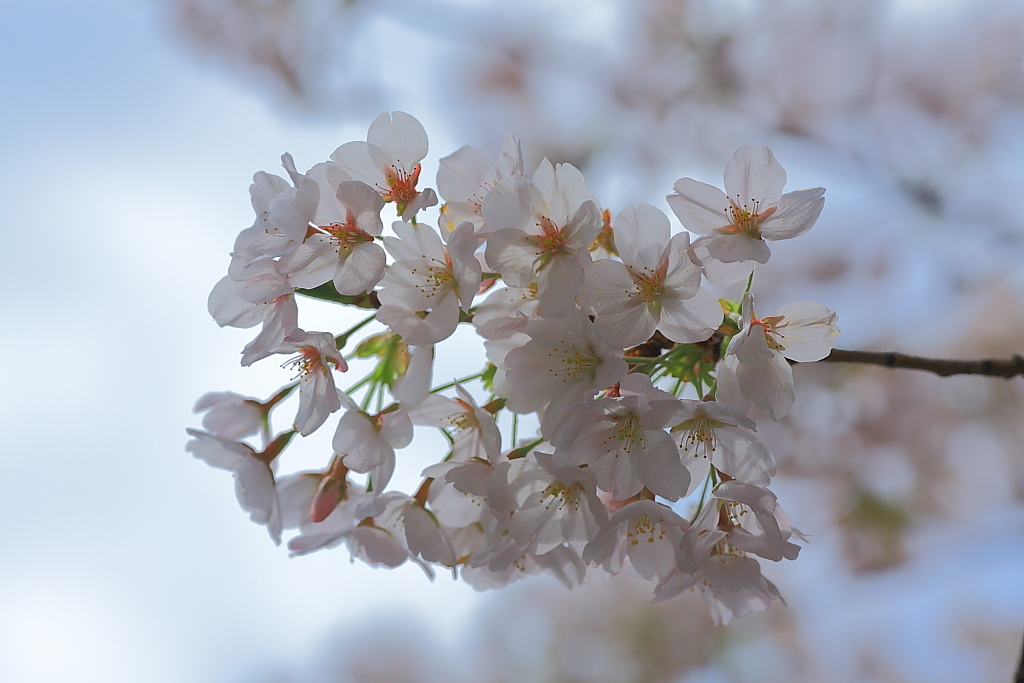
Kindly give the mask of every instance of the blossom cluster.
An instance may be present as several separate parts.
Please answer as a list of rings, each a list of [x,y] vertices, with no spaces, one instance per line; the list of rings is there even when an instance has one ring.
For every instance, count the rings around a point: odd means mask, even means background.
[[[768,487],[775,472],[774,456],[758,436],[752,410],[778,421],[796,400],[790,361],[817,361],[829,354],[839,333],[836,314],[821,304],[800,301],[758,318],[751,293],[755,267],[770,260],[769,242],[797,237],[811,228],[824,206],[823,187],[782,194],[787,175],[767,146],[742,146],[725,167],[724,191],[690,178],[678,179],[666,201],[685,229],[674,234],[668,215],[647,203],[624,208],[614,216],[599,204],[576,167],[543,161],[528,174],[519,142],[510,136],[496,160],[469,146],[441,159],[436,190],[420,188],[421,163],[428,151],[427,134],[415,117],[396,111],[372,122],[365,141],[349,142],[303,174],[285,154],[286,178],[259,171],[250,188],[256,222],[237,236],[228,271],[209,297],[209,311],[221,326],[262,328],[241,353],[243,366],[282,353],[293,380],[266,401],[226,392],[205,394],[196,404],[204,429],[191,429],[187,450],[210,465],[233,472],[240,505],[280,543],[285,530],[295,530],[286,545],[295,556],[342,544],[366,563],[391,567],[413,561],[431,576],[440,564],[478,589],[500,587],[532,573],[550,572],[569,587],[622,571],[627,564],[653,583],[656,601],[695,587],[719,621],[766,608],[780,595],[757,560],[796,559],[802,538]],[[489,363],[477,373],[433,387],[435,349],[461,326],[471,326],[481,339]],[[388,489],[401,450],[413,442],[414,424],[439,429],[450,446],[422,471],[422,484],[412,493]],[[300,328],[297,294],[365,309],[370,316],[342,334]],[[330,421],[335,433],[322,470],[280,474],[281,457],[295,435],[308,436]],[[372,371],[344,392],[334,382],[354,358],[376,358]],[[270,412],[297,389],[298,405],[289,429],[274,433]],[[740,301],[717,299],[703,284],[721,286],[747,282]],[[438,201],[443,199],[436,228],[418,218]],[[386,327],[357,342],[354,338],[371,321]],[[381,213],[394,203],[397,218],[386,232]],[[521,420],[537,427],[531,436],[520,434]]]

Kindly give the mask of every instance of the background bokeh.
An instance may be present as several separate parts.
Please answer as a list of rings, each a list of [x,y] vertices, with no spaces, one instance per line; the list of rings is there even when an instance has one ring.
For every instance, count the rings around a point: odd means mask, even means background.
[[[424,177],[432,181],[437,159],[468,143],[495,155],[506,132],[523,139],[530,168],[543,156],[579,165],[604,207],[663,202],[675,179],[688,175],[718,185],[727,158],[742,144],[769,144],[789,173],[789,188],[828,187],[826,209],[808,236],[778,245],[756,284],[760,311],[794,300],[819,300],[840,314],[841,346],[965,358],[1024,353],[1024,4],[995,0],[608,0],[492,2],[488,0],[8,0],[0,2],[0,233],[3,237],[0,340],[0,682],[263,683],[377,681],[760,681],[1010,681],[1024,630],[1024,382],[821,365],[796,368],[798,403],[787,420],[761,428],[781,463],[774,489],[810,542],[797,562],[765,567],[789,603],[716,629],[694,595],[650,606],[649,587],[629,575],[569,593],[544,576],[483,596],[443,575],[431,584],[415,566],[379,572],[349,562],[344,549],[292,560],[237,508],[229,475],[210,469],[182,451],[193,400],[209,389],[268,396],[284,378],[276,364],[244,370],[234,360],[251,331],[218,329],[205,311],[208,291],[224,272],[234,235],[252,221],[247,186],[254,170],[275,171],[285,150],[305,169],[364,131],[380,111],[407,110],[425,123],[432,144]]]

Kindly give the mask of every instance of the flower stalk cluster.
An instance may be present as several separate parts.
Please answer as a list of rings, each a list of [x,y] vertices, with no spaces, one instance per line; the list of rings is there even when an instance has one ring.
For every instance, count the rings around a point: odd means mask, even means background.
[[[244,366],[280,353],[291,382],[266,402],[227,392],[207,394],[196,404],[204,429],[191,429],[187,450],[212,466],[233,471],[241,507],[258,523],[296,555],[344,544],[355,558],[390,567],[413,561],[431,576],[440,565],[479,589],[503,586],[527,575],[548,571],[569,586],[631,567],[652,582],[655,600],[698,589],[719,621],[766,608],[780,593],[761,573],[760,561],[794,560],[803,540],[769,489],[775,470],[774,456],[758,436],[753,410],[775,421],[787,415],[795,399],[791,364],[828,357],[839,334],[836,314],[820,304],[801,301],[759,318],[751,292],[754,268],[770,259],[766,242],[797,237],[812,227],[824,204],[822,187],[783,194],[786,174],[768,147],[743,146],[726,166],[724,191],[690,178],[679,179],[666,200],[685,230],[673,230],[669,216],[651,204],[604,210],[576,167],[544,161],[527,174],[519,142],[509,137],[496,161],[467,146],[441,160],[437,183],[443,203],[436,228],[419,219],[439,198],[418,186],[428,146],[424,128],[408,113],[378,116],[364,141],[344,143],[325,161],[301,174],[288,154],[282,157],[287,178],[259,172],[250,189],[257,220],[237,237],[228,272],[210,294],[209,311],[221,326],[262,328],[242,352]],[[422,484],[413,493],[388,489],[403,450],[413,441],[414,425],[438,429],[450,447],[421,472]],[[463,377],[434,379],[435,356],[459,327],[471,327],[481,339],[489,364]],[[375,311],[340,333],[301,328],[296,294]],[[324,427],[335,431],[320,471],[285,472],[283,451]],[[275,435],[270,415],[297,387],[298,407],[287,429]],[[749,282],[741,301],[718,300],[704,285],[743,281]],[[370,373],[338,386],[339,374],[371,360]],[[380,213],[394,204],[399,218],[386,229]]]

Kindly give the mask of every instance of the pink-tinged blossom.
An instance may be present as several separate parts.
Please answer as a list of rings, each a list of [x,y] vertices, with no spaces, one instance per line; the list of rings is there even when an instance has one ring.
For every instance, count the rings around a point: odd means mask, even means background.
[[[440,208],[439,226],[444,230],[451,231],[466,220],[472,222],[477,233],[482,236],[490,235],[490,230],[486,226],[482,212],[482,205],[485,197],[505,177],[525,176],[522,151],[519,141],[510,135],[505,138],[504,146],[496,164],[482,152],[470,146],[464,146],[452,154],[440,159],[437,180],[438,191],[446,201]]]
[[[457,398],[452,399],[435,394],[430,394],[420,403],[408,411],[413,424],[432,426],[445,429],[454,440],[452,447],[452,460],[463,461],[475,458],[496,462],[500,455],[501,436],[492,414],[481,408],[473,397],[460,385],[456,384]]]
[[[418,346],[432,345],[449,337],[458,325],[460,309],[468,311],[480,283],[481,271],[479,262],[473,255],[479,243],[471,223],[464,223],[451,233],[446,233],[447,245],[430,226],[396,222],[393,227],[398,237],[385,237],[385,245],[395,260],[382,281],[383,288],[378,294],[381,304],[377,320],[387,325],[408,344]]]
[[[753,297],[747,292],[742,303],[741,330],[730,340],[726,355],[717,367],[717,383],[716,396],[720,401],[737,407],[746,413],[753,404],[776,421],[789,412],[796,399],[792,370],[786,359],[802,362],[821,360],[831,352],[839,335],[836,313],[821,304],[812,302],[799,302],[782,306],[773,317],[757,318],[753,306]]]
[[[288,335],[298,329],[298,311],[294,296],[294,290],[286,276],[277,273],[274,261],[266,259],[256,261],[248,266],[232,266],[231,272],[216,284],[208,298],[208,310],[220,326],[247,328],[262,322],[263,326],[259,335],[244,348],[241,364],[247,366],[276,352]]]
[[[495,231],[488,237],[485,253],[487,263],[512,287],[527,287],[536,282],[541,316],[556,318],[567,316],[575,308],[574,297],[584,282],[584,268],[592,262],[589,247],[603,226],[600,211],[585,185],[582,174],[568,163],[553,167],[545,158],[531,179],[515,176],[502,180],[484,200],[482,212],[489,229]]]
[[[374,242],[374,237],[379,236],[384,228],[379,215],[384,203],[379,194],[366,184],[358,181],[344,181],[339,184],[335,192],[336,202],[318,211],[304,241],[289,253],[281,258],[277,265],[278,272],[289,276],[292,286],[302,288],[313,288],[332,280],[337,291],[343,295],[355,295],[372,289],[384,275],[386,258],[383,248]]]
[[[734,479],[759,486],[767,486],[775,472],[775,461],[767,446],[755,435],[756,424],[735,408],[717,401],[674,400],[654,403],[648,419],[671,426],[671,433],[680,451],[683,463],[691,472],[691,485],[687,495],[705,479],[712,465]]]
[[[420,163],[428,152],[428,139],[424,129],[417,119],[405,112],[397,111],[391,114],[383,113],[372,122],[368,130],[366,142],[349,142],[339,147],[330,157],[352,178],[365,183],[377,191],[385,202],[394,202],[403,220],[411,219],[420,209],[436,204],[437,198],[433,190],[418,191],[417,185],[421,169]]]
[[[236,238],[232,253],[232,268],[245,267],[258,260],[280,256],[294,249],[305,236],[309,218],[314,214],[319,197],[319,188],[314,181],[297,172],[291,154],[283,154],[282,164],[295,185],[291,185],[281,177],[261,171],[255,174],[250,189],[251,204],[257,217],[252,226],[241,231]],[[245,277],[235,275],[239,280]]]
[[[187,433],[193,437],[186,445],[186,450],[210,466],[230,471],[234,474],[236,494],[240,505],[252,521],[265,526],[275,543],[281,544],[282,521],[273,473],[268,463],[271,458],[268,454],[258,453],[245,443],[193,429],[186,429]]]
[[[335,453],[341,457],[346,467],[356,472],[371,474],[374,490],[381,491],[387,486],[395,467],[395,449],[407,446],[413,438],[413,428],[407,412],[403,409],[372,415],[365,413],[347,398],[346,403],[347,409],[338,425],[332,442]]]
[[[501,463],[494,470],[489,499],[504,507],[513,506],[508,528],[514,540],[520,544],[530,544],[534,552],[542,554],[564,543],[581,548],[595,536],[600,527],[607,521],[607,512],[597,495],[595,475],[586,468],[555,466],[551,454],[535,452],[527,457]]]
[[[347,371],[347,365],[337,348],[334,336],[329,333],[310,333],[298,330],[287,336],[277,352],[298,354],[283,365],[297,371],[300,382],[299,397],[300,404],[294,422],[294,428],[305,437],[320,427],[329,415],[341,407],[339,393],[335,385],[332,370]]]
[[[614,514],[582,552],[584,561],[593,564],[601,565],[610,573],[616,573],[621,570],[626,556],[639,574],[648,579],[657,578],[661,580],[668,578],[677,567],[676,552],[690,524],[667,507],[651,500],[641,500],[627,504]]]
[[[726,166],[724,177],[725,191],[688,177],[677,180],[667,201],[686,229],[701,236],[693,245],[694,253],[705,266],[705,273],[711,282],[722,285],[731,284],[750,271],[754,263],[766,263],[771,252],[765,241],[789,239],[804,234],[814,225],[824,205],[824,188],[815,188],[782,194],[787,175],[768,147],[753,145],[742,147],[735,153]],[[747,264],[742,268],[718,269],[707,267],[709,262],[728,264]]]
[[[546,572],[558,579],[568,589],[581,585],[587,575],[587,568],[577,551],[567,545],[559,545],[543,553],[536,553],[532,543],[518,543],[507,530],[507,515],[500,513],[500,519],[485,508],[479,526],[484,532],[483,543],[477,545],[462,570],[462,577],[469,585],[478,590],[501,588],[528,576]]]
[[[789,525],[789,518],[777,504],[774,494],[764,488],[730,480],[719,485],[691,528],[685,533],[677,557],[678,569],[656,587],[655,601],[664,600],[692,587],[700,591],[716,623],[727,623],[733,616],[740,617],[752,611],[765,611],[774,599],[781,599],[776,587],[762,575],[759,563],[746,553],[753,553],[771,561],[794,560],[800,548],[788,540],[792,536],[803,537]]]
[[[622,349],[609,346],[600,336],[593,324],[581,312],[577,311],[563,319],[535,319],[525,321],[524,328],[531,340],[521,347],[513,349],[505,357],[511,400],[519,399],[527,402],[532,398],[541,397],[549,400],[542,422],[542,433],[546,434],[558,424],[571,404],[619,382],[627,373],[628,365],[622,358]]]
[[[618,500],[625,500],[639,493],[643,487],[673,502],[687,493],[690,483],[690,473],[680,460],[679,450],[672,438],[665,430],[666,422],[656,423],[650,419],[644,419],[652,402],[675,401],[672,395],[653,387],[649,376],[634,372],[622,379],[615,392],[616,396],[578,402],[570,407],[564,419],[552,431],[550,441],[556,448],[554,462],[560,466],[587,466],[594,472],[599,487]]]
[[[670,236],[670,223],[665,214],[653,206],[642,204],[635,207],[628,207],[618,214],[614,223],[615,244],[622,262],[606,259],[596,261],[585,272],[585,285],[577,294],[577,302],[589,313],[596,316],[595,323],[612,341],[624,347],[634,346],[648,340],[657,329],[673,342],[692,343],[708,339],[722,322],[723,311],[716,298],[700,286],[701,271],[688,255],[689,239],[687,232]]]

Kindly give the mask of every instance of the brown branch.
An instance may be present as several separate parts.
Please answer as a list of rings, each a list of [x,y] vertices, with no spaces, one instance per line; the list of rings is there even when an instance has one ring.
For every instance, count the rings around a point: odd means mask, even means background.
[[[910,369],[927,371],[942,376],[968,374],[1010,378],[1020,375],[1024,376],[1024,356],[1016,355],[1008,359],[956,360],[933,359],[890,352],[874,352],[833,349],[831,353],[819,362],[859,363],[884,366],[890,368]]]

